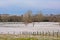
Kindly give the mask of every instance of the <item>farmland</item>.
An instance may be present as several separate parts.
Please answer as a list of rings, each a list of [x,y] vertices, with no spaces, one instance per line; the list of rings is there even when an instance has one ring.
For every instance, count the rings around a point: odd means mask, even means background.
[[[60,27],[59,22],[36,22],[32,23],[34,22],[27,24],[22,23],[24,22],[1,22],[0,25],[0,40],[58,40],[56,39],[60,40]]]
[[[18,35],[6,34],[0,34],[0,40],[60,40],[60,37],[53,36],[49,36],[37,35]]]
[[[14,23],[13,21],[12,23],[4,22],[5,23],[0,23],[0,34],[1,32],[4,33],[9,33],[7,32],[11,33],[15,33],[14,32],[17,34],[19,34],[21,32],[38,32],[36,31],[40,32],[44,31],[45,32],[51,31],[50,32],[56,31],[54,32],[60,31],[60,26],[58,22],[38,22],[40,23],[36,22],[35,22],[33,26],[33,23],[30,23],[26,25],[24,23],[16,22]]]

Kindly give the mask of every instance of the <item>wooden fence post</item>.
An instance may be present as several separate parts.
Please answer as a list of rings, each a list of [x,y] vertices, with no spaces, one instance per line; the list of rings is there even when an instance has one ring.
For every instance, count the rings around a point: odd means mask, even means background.
[[[53,32],[53,40],[54,40],[54,30]]]
[[[58,40],[59,34],[59,30],[57,33],[57,40]]]
[[[41,33],[40,31],[40,35],[41,37]]]
[[[49,35],[50,37],[50,32],[48,30]]]
[[[37,34],[38,36],[38,32],[37,30]]]

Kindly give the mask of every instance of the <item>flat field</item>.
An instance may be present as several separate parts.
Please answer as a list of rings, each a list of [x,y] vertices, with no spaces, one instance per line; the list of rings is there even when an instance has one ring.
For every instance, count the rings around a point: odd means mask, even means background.
[[[40,22],[30,23],[26,25],[24,23],[18,22],[0,22],[0,33],[7,34],[9,32],[11,34],[16,33],[14,34],[18,34],[24,32],[32,32],[30,33],[34,32],[38,32],[36,31],[40,32],[44,32],[42,31],[47,32],[49,32],[47,31],[51,32],[55,31],[53,32],[58,32],[59,31],[60,33],[60,27],[59,22]]]
[[[0,25],[0,40],[60,40],[60,23],[58,22],[38,22],[26,24],[19,22],[1,22]],[[41,33],[41,34],[40,35],[40,33]]]
[[[18,35],[6,34],[0,34],[0,40],[60,40],[60,37],[47,36],[37,35]]]

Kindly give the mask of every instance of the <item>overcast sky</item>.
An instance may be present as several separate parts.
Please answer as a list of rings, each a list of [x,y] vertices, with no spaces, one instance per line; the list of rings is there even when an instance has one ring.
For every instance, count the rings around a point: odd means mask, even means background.
[[[60,0],[0,0],[0,13],[17,13],[15,14],[19,13],[24,12],[28,10],[32,10],[39,11],[37,10],[47,9],[51,11],[53,8],[53,11],[58,11],[59,13],[60,7]]]

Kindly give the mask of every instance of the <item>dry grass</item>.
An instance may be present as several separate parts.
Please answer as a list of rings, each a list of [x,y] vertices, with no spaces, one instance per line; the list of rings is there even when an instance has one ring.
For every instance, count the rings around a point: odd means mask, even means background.
[[[19,35],[7,34],[0,34],[0,40],[58,40],[56,39],[60,40],[60,37],[56,38],[58,37],[49,36],[45,36],[37,35]]]

